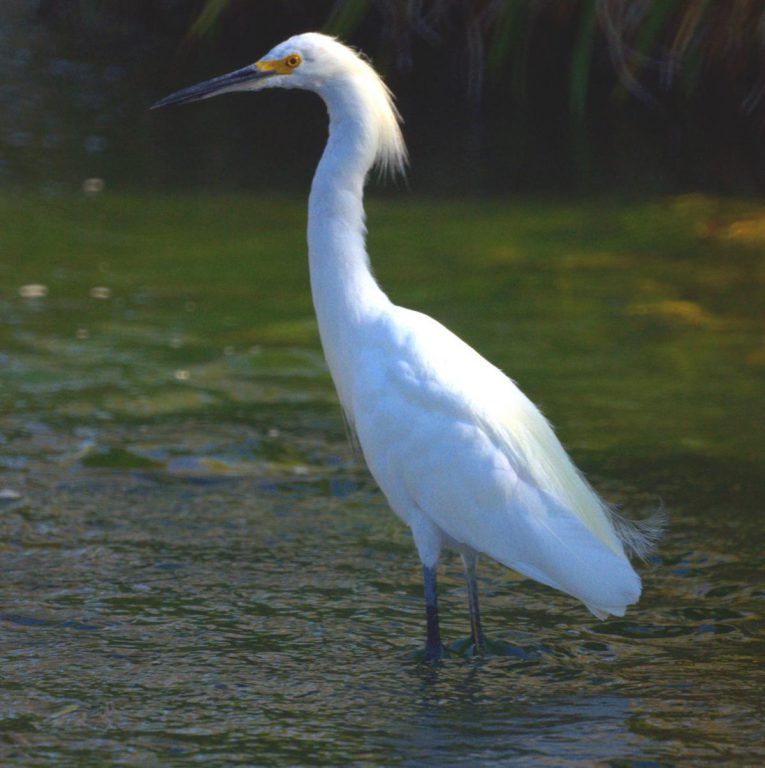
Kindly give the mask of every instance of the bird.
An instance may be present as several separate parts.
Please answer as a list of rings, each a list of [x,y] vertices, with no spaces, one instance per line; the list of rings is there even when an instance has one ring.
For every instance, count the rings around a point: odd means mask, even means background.
[[[312,31],[290,37],[253,64],[176,92],[155,103],[152,108],[183,104],[237,91],[254,92],[270,88],[301,89],[315,93],[326,103],[329,125],[327,142],[313,178],[309,194],[307,237],[311,292],[324,354],[346,421],[391,509],[410,529],[422,566],[425,603],[425,659],[436,663],[445,653],[439,626],[437,572],[442,548],[455,549],[463,559],[473,652],[485,652],[487,641],[481,624],[476,565],[480,555],[581,601],[596,617],[619,616],[641,596],[641,579],[629,560],[632,554],[645,558],[660,534],[660,521],[629,522],[609,507],[578,471],[543,414],[506,374],[432,317],[392,303],[373,275],[367,250],[363,193],[370,171],[403,176],[409,163],[399,115],[392,93],[365,56],[332,37]]]

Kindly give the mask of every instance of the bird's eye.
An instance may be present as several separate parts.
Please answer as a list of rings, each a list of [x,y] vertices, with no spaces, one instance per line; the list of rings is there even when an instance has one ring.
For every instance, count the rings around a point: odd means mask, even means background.
[[[302,58],[297,54],[293,54],[285,58],[284,62],[287,67],[291,69],[297,68],[302,62]]]

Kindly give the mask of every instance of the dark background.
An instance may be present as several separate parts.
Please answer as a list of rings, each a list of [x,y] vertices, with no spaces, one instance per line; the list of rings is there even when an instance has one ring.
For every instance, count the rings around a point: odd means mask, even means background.
[[[415,193],[430,195],[541,193],[551,194],[598,193],[646,194],[699,191],[715,194],[756,195],[765,191],[764,12],[761,1],[737,0],[722,4],[687,1],[527,0],[520,2],[367,2],[220,0],[3,0],[0,46],[0,182],[7,189],[77,189],[86,177],[102,177],[110,189],[294,190],[306,186],[326,133],[324,109],[314,96],[280,92],[235,96],[153,114],[149,104],[170,91],[250,63],[289,35],[316,28],[335,32],[370,55],[398,97],[412,160],[409,184]],[[607,26],[616,18],[623,25],[615,32]]]

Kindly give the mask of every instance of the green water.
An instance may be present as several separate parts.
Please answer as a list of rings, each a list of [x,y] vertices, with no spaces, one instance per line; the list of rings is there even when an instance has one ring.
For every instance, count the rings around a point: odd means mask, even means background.
[[[410,541],[348,445],[313,323],[305,260],[303,202],[284,199],[117,197],[0,198],[0,758],[12,766],[195,765],[461,765],[576,766],[755,765],[764,763],[765,578],[763,395],[765,391],[765,207],[752,203],[683,197],[642,203],[375,203],[370,206],[370,245],[377,274],[395,301],[434,314],[507,371],[546,412],[577,461],[604,495],[635,517],[665,505],[671,527],[655,557],[643,568],[644,596],[625,618],[599,622],[575,601],[484,561],[481,566],[484,623],[498,650],[487,658],[450,657],[433,669],[418,658],[424,632],[419,565]],[[450,643],[466,639],[469,629],[459,559],[449,555],[442,568],[442,630]]]

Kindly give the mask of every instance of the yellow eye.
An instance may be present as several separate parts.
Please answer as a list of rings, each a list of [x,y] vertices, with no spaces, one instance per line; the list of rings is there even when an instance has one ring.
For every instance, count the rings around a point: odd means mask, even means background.
[[[297,54],[292,54],[284,59],[284,64],[290,69],[294,69],[298,67],[302,62],[302,58]]]

